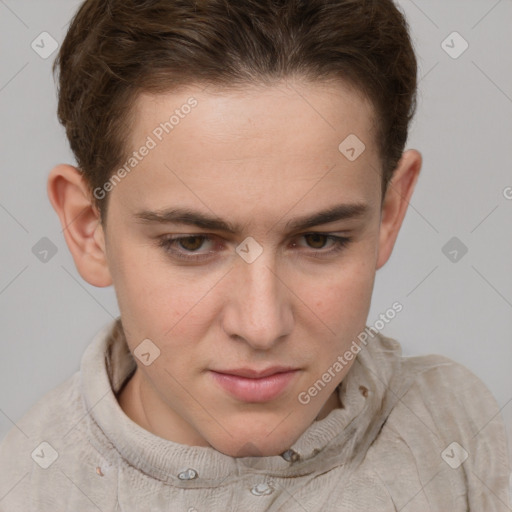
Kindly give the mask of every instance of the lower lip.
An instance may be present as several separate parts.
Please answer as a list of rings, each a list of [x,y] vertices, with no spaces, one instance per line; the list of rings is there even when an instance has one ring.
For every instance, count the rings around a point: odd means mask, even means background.
[[[288,386],[298,371],[296,370],[276,374],[262,378],[255,379],[242,377],[228,374],[217,373],[212,371],[211,374],[219,385],[230,394],[241,401],[258,403],[270,401],[278,397]]]

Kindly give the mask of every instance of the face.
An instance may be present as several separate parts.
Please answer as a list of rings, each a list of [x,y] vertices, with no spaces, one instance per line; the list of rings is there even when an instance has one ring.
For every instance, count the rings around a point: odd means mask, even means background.
[[[372,107],[360,96],[342,83],[332,84],[282,82],[276,85],[249,88],[240,93],[194,87],[163,95],[141,95],[136,102],[129,146],[139,154],[127,173],[111,190],[104,238],[107,258],[130,350],[145,353],[145,365],[136,357],[138,366],[130,390],[147,427],[166,439],[192,445],[211,446],[230,456],[279,454],[284,451],[316,420],[338,405],[336,388],[352,365],[333,366],[366,326],[378,257],[381,214],[380,158],[374,141]],[[341,152],[338,146],[352,133],[366,145],[363,153],[354,160],[358,150]],[[320,379],[316,394],[307,392]],[[317,217],[331,209],[332,216]],[[321,378],[331,368],[330,378]]]

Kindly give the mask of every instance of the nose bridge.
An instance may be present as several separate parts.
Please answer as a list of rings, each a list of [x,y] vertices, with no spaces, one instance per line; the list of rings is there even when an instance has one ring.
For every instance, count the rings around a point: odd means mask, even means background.
[[[255,348],[262,349],[268,349],[291,329],[291,313],[290,306],[286,301],[286,288],[279,276],[275,259],[271,249],[266,249],[260,256],[250,263],[242,259],[236,262],[237,267],[234,275],[237,291],[233,294],[234,302],[231,306],[231,316],[229,324],[230,334],[236,334],[244,339]]]

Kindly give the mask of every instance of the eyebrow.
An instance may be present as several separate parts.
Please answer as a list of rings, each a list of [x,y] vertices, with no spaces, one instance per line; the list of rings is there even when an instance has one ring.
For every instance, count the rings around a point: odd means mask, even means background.
[[[209,215],[202,212],[186,208],[171,208],[166,210],[154,211],[145,210],[134,214],[136,219],[149,224],[181,224],[195,226],[200,228],[226,232],[232,234],[236,234],[242,232],[242,227],[231,223],[221,218]],[[307,229],[312,227],[337,221],[355,218],[360,218],[366,215],[369,211],[369,205],[362,203],[354,203],[337,205],[313,214],[292,219],[286,223],[285,227],[291,231]]]

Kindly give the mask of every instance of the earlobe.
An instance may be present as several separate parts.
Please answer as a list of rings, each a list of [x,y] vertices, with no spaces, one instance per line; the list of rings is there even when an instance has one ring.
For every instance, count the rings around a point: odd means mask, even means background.
[[[389,186],[383,203],[379,239],[378,256],[377,258],[376,269],[381,268],[388,260],[391,254],[404,218],[417,181],[421,170],[422,160],[421,154],[415,150],[409,150],[404,152]]]
[[[104,287],[113,284],[107,262],[103,231],[99,214],[93,204],[88,187],[80,171],[75,167],[68,165],[58,165],[50,172],[47,184],[47,191],[49,199],[61,222],[65,239],[79,273],[83,279],[93,286]]]

